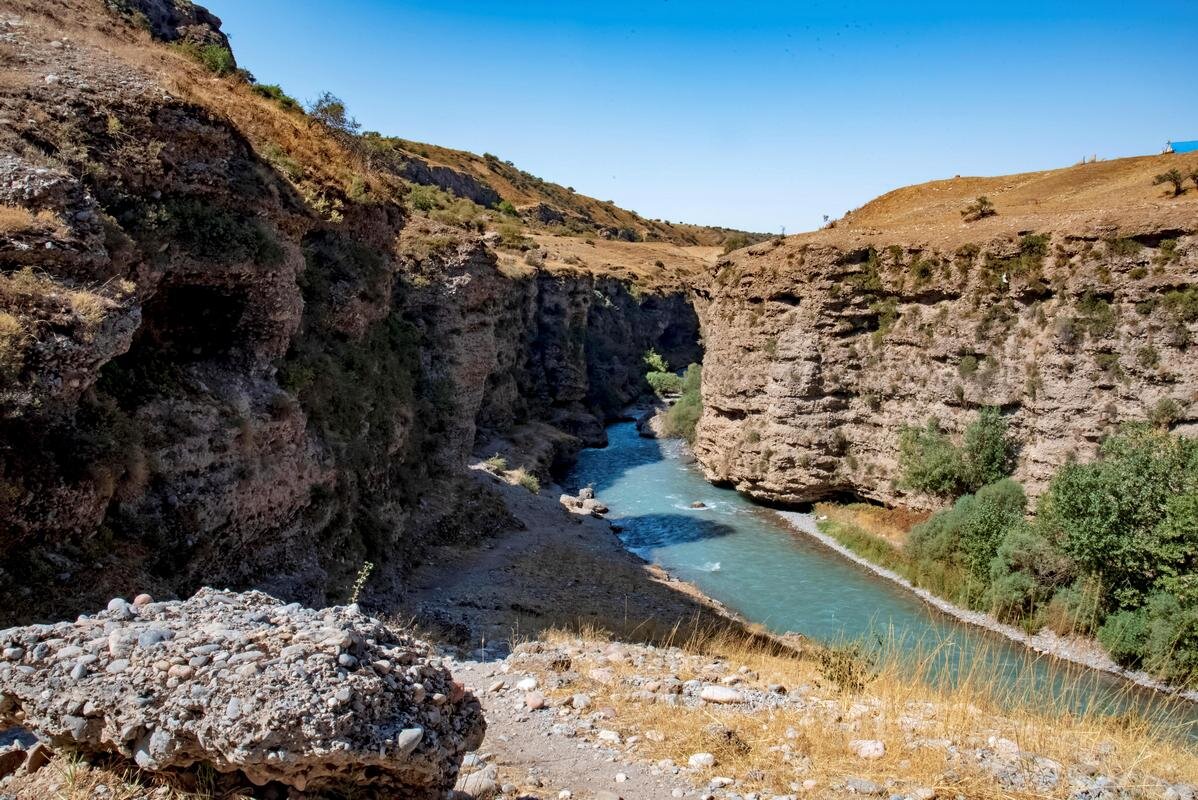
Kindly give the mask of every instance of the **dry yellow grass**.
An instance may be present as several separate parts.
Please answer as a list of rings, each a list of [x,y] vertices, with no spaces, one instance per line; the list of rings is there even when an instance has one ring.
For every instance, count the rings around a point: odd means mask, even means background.
[[[1170,783],[1198,782],[1198,752],[1169,726],[1133,716],[1076,715],[1068,711],[1069,689],[1057,703],[1034,690],[1030,678],[1014,682],[1024,689],[1002,688],[997,673],[978,666],[969,667],[956,684],[931,677],[932,664],[946,654],[934,647],[913,662],[883,653],[875,676],[860,694],[838,694],[809,653],[791,652],[726,632],[681,641],[682,651],[702,657],[682,659],[676,678],[713,682],[747,667],[747,684],[762,688],[777,682],[804,696],[799,706],[745,711],[736,705],[691,707],[639,701],[629,688],[654,675],[636,650],[633,658],[612,662],[598,656],[575,660],[570,669],[584,676],[599,665],[614,672],[616,680],[606,683],[584,677],[559,693],[589,692],[597,707],[612,706],[615,716],[605,723],[626,738],[638,735],[637,756],[651,761],[668,758],[683,766],[694,752],[711,752],[718,762],[710,774],[741,779],[744,791],[791,793],[791,785],[814,780],[817,795],[847,777],[858,777],[908,790],[928,786],[942,795],[975,798],[1065,798],[1074,790],[1063,777],[1056,789],[1011,787],[969,758],[950,759],[945,741],[959,748],[984,748],[992,738],[1011,740],[1023,751],[1068,766],[1087,764],[1126,787],[1142,786],[1147,776]],[[582,632],[552,631],[543,638],[556,646],[592,646],[608,637],[592,630]],[[886,744],[886,754],[878,760],[859,759],[848,743],[856,739],[878,739]],[[722,671],[712,666],[720,661],[727,667]]]
[[[0,376],[19,370],[22,364],[27,336],[27,332],[19,319],[11,314],[0,310]]]
[[[879,196],[836,222],[835,227],[790,238],[798,244],[831,244],[843,247],[883,246],[901,241],[946,247],[981,242],[1026,231],[1066,231],[1099,235],[1125,235],[1150,230],[1184,229],[1191,227],[1198,210],[1198,189],[1191,185],[1181,197],[1152,182],[1156,175],[1175,167],[1185,174],[1198,167],[1198,153],[1133,157],[1077,165],[1059,169],[992,177],[957,177],[904,187]],[[960,211],[981,195],[992,201],[998,214],[973,222],[964,222]]]
[[[18,776],[9,788],[23,800],[92,800],[102,797],[106,800],[229,800],[249,800],[253,796],[245,790],[233,787],[232,782],[208,768],[201,767],[191,772],[154,775],[138,771],[127,765],[118,763],[89,763],[72,754],[61,754],[35,774]]]
[[[34,212],[24,207],[5,205],[0,205],[0,235],[33,234],[47,234],[65,236],[69,234],[69,230],[58,216],[48,211],[42,211]]]
[[[881,538],[897,547],[901,547],[906,541],[912,527],[924,521],[930,516],[930,512],[898,508],[893,509],[861,503],[856,503],[845,505],[834,503],[818,503],[815,507],[816,514],[827,517],[831,520],[856,527],[868,533]]]
[[[591,237],[568,237],[534,233],[530,236],[536,247],[548,253],[543,266],[549,271],[560,273],[578,273],[616,277],[636,284],[651,291],[677,291],[699,281],[706,272],[712,269],[723,249],[712,246],[686,246],[663,242],[628,242]]]

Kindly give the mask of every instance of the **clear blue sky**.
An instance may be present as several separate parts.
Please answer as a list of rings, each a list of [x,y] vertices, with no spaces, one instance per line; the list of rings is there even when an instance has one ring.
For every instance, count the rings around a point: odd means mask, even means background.
[[[342,97],[366,129],[510,159],[525,170],[652,217],[769,231],[809,229],[891,188],[955,174],[998,174],[1068,165],[1085,156],[1114,157],[1158,152],[1167,139],[1198,138],[1198,0],[1064,2],[1012,0],[909,3],[888,0],[827,2],[689,2],[654,0],[493,2],[368,0],[206,0],[224,21],[241,65],[306,102],[326,89]]]

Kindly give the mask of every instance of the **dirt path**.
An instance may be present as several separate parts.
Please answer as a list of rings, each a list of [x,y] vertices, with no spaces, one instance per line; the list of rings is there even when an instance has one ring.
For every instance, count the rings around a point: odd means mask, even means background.
[[[481,773],[475,781],[509,789],[503,796],[555,798],[566,789],[575,798],[620,798],[638,800],[701,796],[704,792],[673,770],[640,764],[619,749],[581,741],[555,727],[565,718],[574,724],[593,717],[601,723],[604,709],[581,713],[557,707],[531,711],[524,706],[526,692],[515,687],[523,676],[505,672],[511,647],[552,628],[604,628],[624,640],[657,643],[669,637],[672,629],[742,627],[740,623],[688,584],[673,579],[625,550],[607,521],[568,513],[558,501],[561,489],[550,484],[537,496],[518,486],[509,486],[482,469],[474,471],[478,481],[502,493],[510,511],[526,526],[469,549],[439,548],[411,577],[407,596],[395,613],[414,619],[435,638],[459,647],[465,657],[448,665],[457,677],[476,691],[484,706],[489,730],[477,756],[468,759],[462,774]]]
[[[531,711],[524,707],[524,692],[514,689],[522,675],[502,672],[503,662],[453,662],[449,667],[458,678],[476,690],[483,704],[488,726],[486,738],[475,763],[470,759],[463,771],[471,770],[494,776],[491,780],[499,787],[516,788],[519,797],[557,798],[564,789],[580,800],[588,798],[622,798],[626,800],[659,800],[671,797],[676,789],[683,795],[695,796],[697,789],[680,777],[663,770],[637,763],[616,749],[582,741],[554,730],[561,717],[571,714],[553,708]],[[487,690],[501,680],[505,688],[494,691]]]

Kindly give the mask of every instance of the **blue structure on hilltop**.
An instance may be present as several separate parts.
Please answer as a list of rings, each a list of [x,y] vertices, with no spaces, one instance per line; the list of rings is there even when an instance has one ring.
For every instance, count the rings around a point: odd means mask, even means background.
[[[1174,153],[1185,153],[1198,151],[1198,140],[1190,140],[1192,141],[1176,142],[1169,142],[1169,150]]]

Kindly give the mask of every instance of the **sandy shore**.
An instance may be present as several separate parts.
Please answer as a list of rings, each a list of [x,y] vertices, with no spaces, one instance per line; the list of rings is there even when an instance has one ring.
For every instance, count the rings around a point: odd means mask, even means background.
[[[851,550],[820,530],[810,514],[796,512],[776,511],[775,513],[793,529],[818,541],[839,554],[879,576],[903,587],[940,611],[962,622],[986,629],[1041,654],[1118,676],[1142,687],[1198,702],[1198,690],[1183,691],[1160,682],[1145,672],[1126,669],[1116,664],[1098,644],[1088,639],[1061,636],[1047,629],[1031,634],[1017,627],[1002,623],[988,614],[963,608],[914,585],[904,577],[872,562]]]

